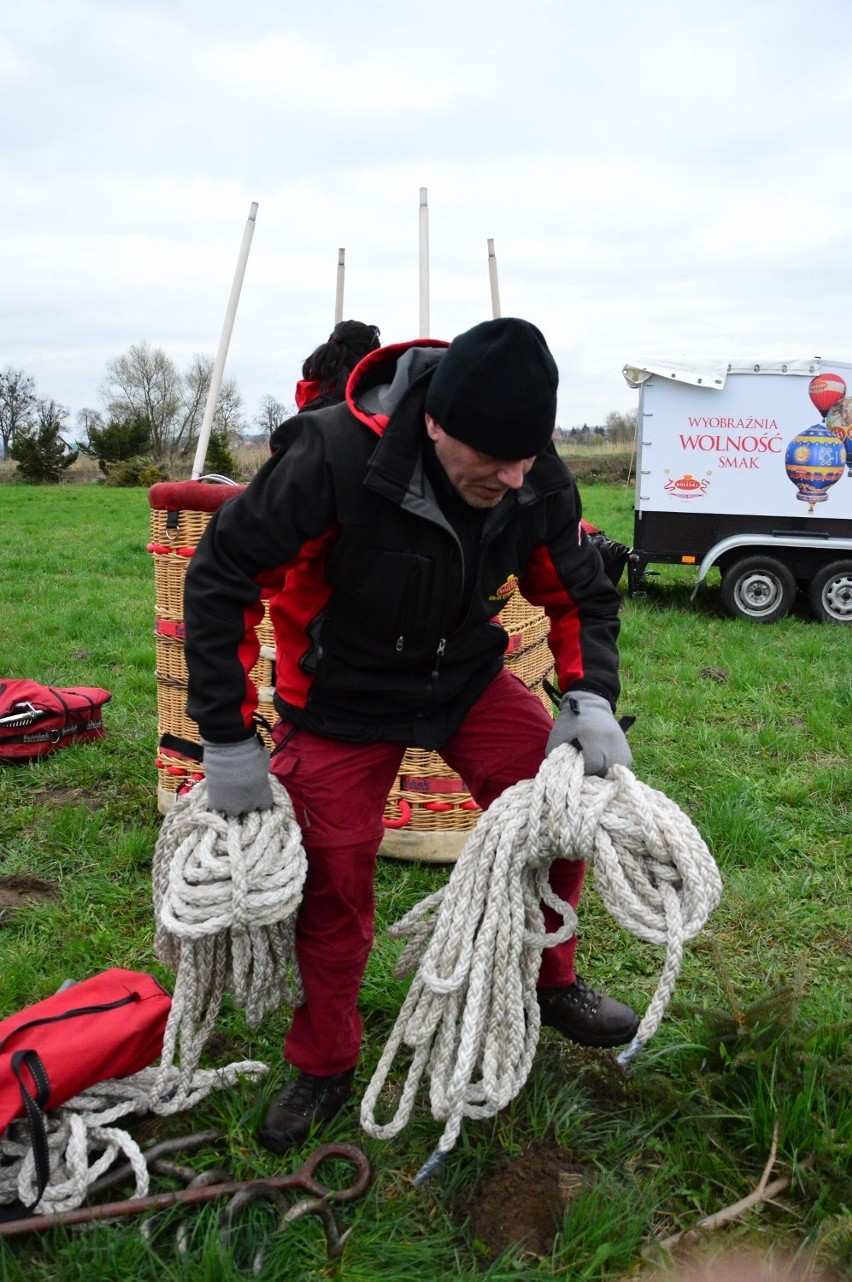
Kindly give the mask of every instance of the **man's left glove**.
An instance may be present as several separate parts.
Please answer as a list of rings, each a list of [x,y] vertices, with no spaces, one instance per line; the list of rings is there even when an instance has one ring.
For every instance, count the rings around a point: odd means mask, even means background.
[[[264,810],[272,807],[273,801],[269,772],[269,753],[260,739],[255,736],[235,743],[217,744],[202,739],[204,751],[203,757],[207,787],[207,804],[209,809],[219,811],[229,816],[235,816],[255,810]]]
[[[607,699],[590,691],[576,690],[562,695],[560,709],[546,746],[546,756],[563,744],[572,744],[582,753],[585,775],[605,775],[614,764],[631,766],[632,754],[624,732],[615,717]]]

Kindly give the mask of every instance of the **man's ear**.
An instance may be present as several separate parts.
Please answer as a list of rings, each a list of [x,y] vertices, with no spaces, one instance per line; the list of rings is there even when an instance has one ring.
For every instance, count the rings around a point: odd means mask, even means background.
[[[438,440],[442,430],[430,414],[425,413],[425,421],[427,433],[430,439],[434,442]]]

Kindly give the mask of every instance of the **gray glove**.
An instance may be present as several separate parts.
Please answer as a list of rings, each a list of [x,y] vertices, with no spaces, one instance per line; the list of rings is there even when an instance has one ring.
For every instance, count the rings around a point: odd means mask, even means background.
[[[272,807],[273,801],[269,772],[269,754],[261,740],[256,736],[236,743],[221,744],[212,743],[203,739],[205,773],[208,791],[207,802],[209,809],[219,811],[229,816],[236,816],[254,810],[264,810]]]
[[[572,744],[582,753],[585,775],[605,775],[614,764],[631,766],[632,754],[624,732],[615,717],[607,699],[590,691],[576,690],[561,696],[560,709],[547,743],[546,756],[562,744]]]

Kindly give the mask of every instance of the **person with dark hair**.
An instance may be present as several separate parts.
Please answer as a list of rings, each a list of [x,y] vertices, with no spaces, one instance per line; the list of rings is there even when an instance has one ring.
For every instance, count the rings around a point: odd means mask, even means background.
[[[620,596],[583,528],[577,485],[552,444],[559,372],[539,328],[520,318],[499,318],[478,324],[448,344],[428,337],[370,351],[348,380],[343,402],[298,414],[285,441],[244,490],[213,515],[188,568],[185,592],[186,654],[189,672],[188,714],[201,727],[209,809],[233,816],[271,807],[270,769],[288,792],[301,828],[308,869],[296,926],[296,950],[306,1001],[294,1011],[283,1054],[298,1073],[271,1103],[259,1130],[260,1143],[281,1154],[335,1115],[350,1096],[363,1033],[357,998],[373,939],[373,879],[384,808],[407,746],[437,750],[483,809],[514,783],[535,777],[546,754],[565,742],[579,747],[587,775],[633,760],[616,715]],[[574,938],[543,950],[538,991],[542,1023],[583,1046],[614,1046],[631,1041],[640,1021],[631,1007],[591,988],[574,970]],[[533,692],[503,664],[509,637],[495,616],[515,590],[546,610],[561,701],[556,721]],[[276,582],[269,604],[276,635],[276,722],[272,757],[256,733],[251,669],[259,652],[255,628],[263,614],[261,592]],[[548,875],[553,893],[577,908],[586,866],[554,859]],[[544,904],[545,927],[553,932],[562,919]]]
[[[295,399],[298,413],[306,409],[318,409],[344,400],[347,379],[357,363],[369,352],[380,346],[380,331],[378,327],[353,320],[346,320],[337,323],[326,341],[318,346],[303,362],[302,377],[296,385]],[[289,430],[290,420],[286,420],[271,431],[269,443],[270,452],[274,452],[284,440]]]

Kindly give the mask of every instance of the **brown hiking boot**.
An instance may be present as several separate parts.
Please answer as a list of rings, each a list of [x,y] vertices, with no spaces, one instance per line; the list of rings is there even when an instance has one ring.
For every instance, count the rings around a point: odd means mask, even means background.
[[[591,988],[578,976],[574,984],[559,988],[538,988],[538,997],[542,1025],[554,1028],[567,1038],[581,1045],[604,1047],[617,1046],[631,1041],[639,1026],[639,1017],[631,1007]]]
[[[355,1068],[338,1074],[324,1077],[301,1072],[275,1098],[269,1106],[258,1131],[258,1140],[264,1147],[280,1155],[303,1142],[315,1126],[322,1126],[333,1118],[351,1096]]]

